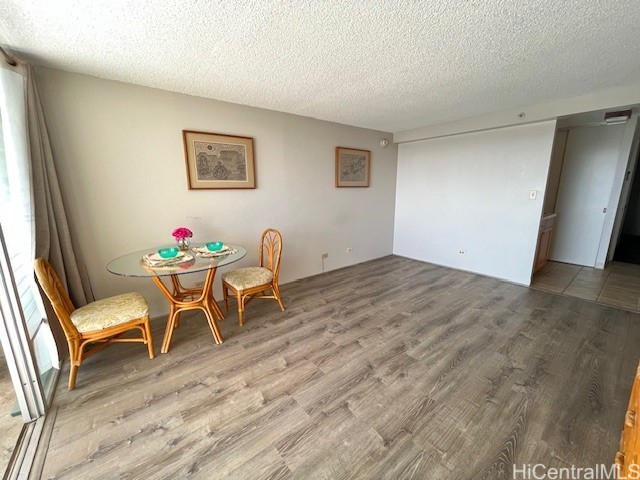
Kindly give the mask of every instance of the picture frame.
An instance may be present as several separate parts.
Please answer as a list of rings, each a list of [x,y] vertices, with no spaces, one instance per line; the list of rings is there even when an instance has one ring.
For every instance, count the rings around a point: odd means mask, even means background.
[[[336,187],[370,187],[370,171],[371,151],[360,149],[344,147],[336,147],[336,158],[335,175]]]
[[[256,189],[256,183],[253,138],[248,137],[188,130],[183,130],[183,138],[188,184],[188,189]]]

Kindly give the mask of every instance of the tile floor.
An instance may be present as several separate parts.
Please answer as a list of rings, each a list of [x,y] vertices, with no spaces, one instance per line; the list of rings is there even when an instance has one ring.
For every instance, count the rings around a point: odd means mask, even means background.
[[[640,311],[640,265],[612,262],[603,270],[575,265],[556,262],[549,262],[535,274],[531,286],[532,288],[580,298],[633,311]]]

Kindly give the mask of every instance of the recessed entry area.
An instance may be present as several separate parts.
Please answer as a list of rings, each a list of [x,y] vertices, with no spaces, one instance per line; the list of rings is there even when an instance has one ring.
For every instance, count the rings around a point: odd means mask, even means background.
[[[640,296],[640,265],[626,265],[640,263],[640,255],[634,247],[640,239],[640,175],[635,175],[638,153],[638,118],[633,114],[638,107],[626,107],[612,111],[598,111],[558,119],[551,159],[539,235],[532,287],[637,310]]]

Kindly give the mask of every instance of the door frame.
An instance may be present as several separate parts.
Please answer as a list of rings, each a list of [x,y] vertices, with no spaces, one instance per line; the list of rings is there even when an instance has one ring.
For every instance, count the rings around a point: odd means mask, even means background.
[[[634,178],[637,173],[637,166],[640,153],[640,122],[636,114],[633,118],[636,123],[632,133],[633,137],[630,147],[627,161],[622,172],[622,183],[615,212],[615,217],[610,238],[608,243],[605,264],[613,260],[614,253],[620,240],[628,203],[631,192],[631,188]],[[619,165],[624,162],[623,151],[621,151],[621,161]],[[626,136],[629,131],[625,131]],[[603,238],[605,233],[603,230]]]
[[[0,226],[0,337],[8,368],[22,416],[25,422],[30,422],[44,415],[46,410],[46,403],[44,394],[37,371],[36,363],[30,343],[29,336],[16,285],[1,225]]]

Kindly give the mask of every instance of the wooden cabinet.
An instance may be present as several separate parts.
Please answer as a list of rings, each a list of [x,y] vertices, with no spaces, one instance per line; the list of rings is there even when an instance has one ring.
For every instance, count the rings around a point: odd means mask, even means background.
[[[556,214],[551,214],[543,217],[541,221],[539,232],[537,247],[534,265],[534,272],[538,270],[547,263],[551,242],[553,227]]]

